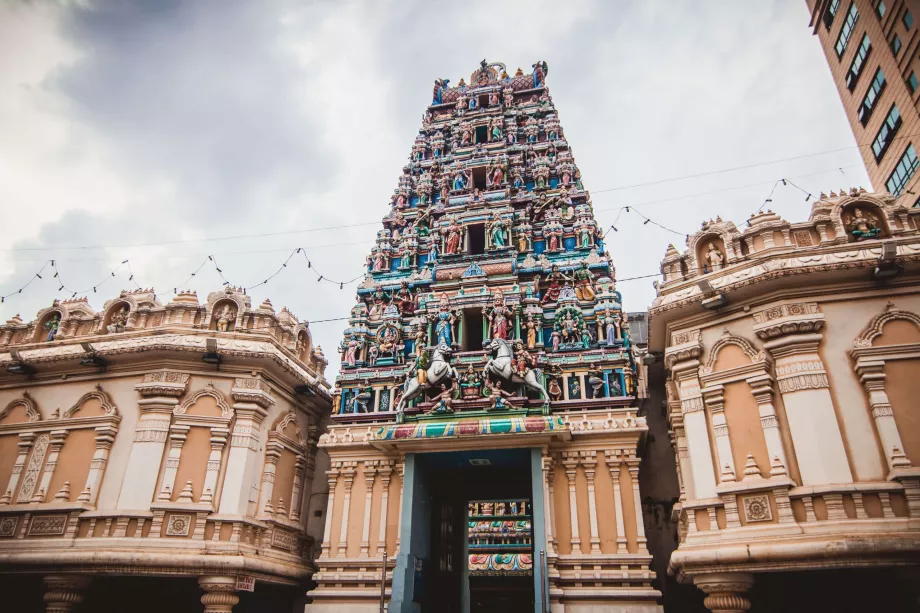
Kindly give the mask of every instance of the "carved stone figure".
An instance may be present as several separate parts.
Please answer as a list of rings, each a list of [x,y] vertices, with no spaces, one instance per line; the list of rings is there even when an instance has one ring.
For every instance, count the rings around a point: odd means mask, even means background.
[[[436,345],[439,346],[443,345],[449,348],[453,345],[453,325],[456,320],[456,316],[451,312],[449,299],[447,295],[442,293],[439,303],[439,313],[428,317],[435,323],[435,328],[434,332],[437,340]]]
[[[575,288],[575,292],[578,299],[584,301],[594,301],[596,294],[594,287],[594,276],[589,269],[587,261],[582,260],[580,267],[574,272]]]
[[[442,383],[440,387],[441,390],[437,397],[437,401],[430,412],[433,414],[447,414],[455,412],[452,407],[452,390],[447,385]]]
[[[493,382],[487,382],[487,385],[491,391],[491,406],[486,410],[506,410],[510,408],[509,403],[504,399],[512,397],[512,394],[502,389],[501,388],[501,380],[497,380]]]
[[[400,313],[404,315],[410,315],[414,313],[415,309],[415,305],[414,298],[410,289],[409,289],[407,281],[402,281],[401,284],[400,289],[396,294],[396,302],[400,310]]]
[[[535,349],[537,333],[537,324],[534,320],[532,314],[528,314],[525,324],[527,344],[527,349]]]
[[[123,306],[113,314],[110,324],[106,328],[109,333],[124,332],[129,310],[127,306]]]
[[[482,380],[474,368],[472,364],[470,364],[464,374],[460,385],[462,394],[464,399],[472,399],[479,398],[481,394]]]
[[[230,325],[235,319],[235,312],[231,309],[229,305],[224,305],[223,309],[219,313],[216,325],[217,331],[224,332],[228,331]]]
[[[461,238],[461,227],[457,222],[455,217],[451,217],[448,226],[442,230],[446,238],[444,252],[446,255],[450,255],[459,253]]]
[[[559,298],[560,292],[564,282],[573,280],[559,271],[558,265],[552,265],[551,272],[546,278],[547,284],[547,288],[541,303],[556,302]]]
[[[343,360],[346,364],[352,367],[356,365],[357,353],[359,346],[359,342],[356,336],[353,333],[345,344],[345,348]]]
[[[871,213],[865,214],[861,208],[854,208],[852,217],[846,225],[847,231],[857,240],[863,240],[877,237],[881,231],[878,218]]]
[[[56,313],[43,325],[48,331],[46,338],[46,341],[49,342],[54,340],[60,326],[61,318],[60,314]]]
[[[483,308],[482,312],[484,317],[486,317],[489,323],[490,337],[494,339],[507,339],[511,316],[511,311],[505,304],[505,300],[503,294],[499,291],[494,298],[492,308]]]
[[[587,373],[587,380],[592,389],[592,398],[599,398],[603,396],[604,379],[604,375],[603,371],[599,369],[596,363],[592,363]]]
[[[707,255],[707,260],[710,271],[716,271],[721,270],[723,264],[724,258],[720,250],[716,247],[714,243],[710,242],[709,245]]]
[[[493,214],[493,219],[489,227],[489,236],[491,243],[492,249],[504,249],[507,245],[506,239],[507,227],[506,223],[502,217],[497,212]]]

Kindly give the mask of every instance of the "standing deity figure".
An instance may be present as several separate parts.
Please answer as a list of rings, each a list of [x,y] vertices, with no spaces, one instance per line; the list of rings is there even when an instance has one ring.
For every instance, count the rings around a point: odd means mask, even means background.
[[[495,187],[501,186],[504,182],[504,173],[500,163],[496,160],[493,159],[489,167],[488,177],[490,186]]]
[[[500,290],[495,297],[491,308],[483,307],[482,314],[486,317],[489,322],[490,337],[494,339],[508,339],[508,330],[512,314],[511,310],[506,306],[504,296]]]
[[[460,146],[466,146],[472,144],[473,132],[472,125],[468,122],[463,122],[460,126],[461,133],[461,137]]]
[[[446,255],[450,255],[459,253],[461,238],[461,232],[462,228],[457,222],[456,217],[451,217],[448,226],[442,230],[445,237],[445,245],[444,252]]]
[[[229,326],[235,317],[235,313],[230,309],[229,305],[224,305],[224,306],[218,317],[216,325],[217,331],[224,332],[228,331]]]
[[[531,227],[527,224],[522,224],[518,229],[517,235],[518,239],[518,249],[519,253],[526,253],[532,250],[532,246]]]
[[[502,94],[502,99],[503,105],[506,109],[511,108],[514,104],[514,97],[513,88],[509,87],[504,87]]]
[[[352,334],[348,340],[344,345],[344,353],[343,360],[348,366],[356,366],[357,353],[359,346],[359,342],[357,339],[356,335]]]
[[[368,364],[371,366],[375,366],[379,354],[379,350],[377,346],[372,344],[369,348],[367,354]]]
[[[502,123],[503,121],[501,117],[494,117],[490,122],[490,130],[489,141],[502,141]]]
[[[525,324],[527,344],[527,348],[532,350],[536,348],[537,327],[537,323],[535,322],[532,314],[528,314],[527,319]]]
[[[427,335],[424,323],[418,322],[414,336],[414,351],[417,357],[424,352],[427,344]]]
[[[373,270],[375,272],[380,272],[384,270],[386,266],[386,257],[382,249],[377,249],[374,255]]]
[[[454,175],[453,184],[453,191],[460,191],[464,189],[469,185],[470,179],[467,173],[463,169],[458,169]]]
[[[436,345],[439,346],[443,345],[449,348],[453,345],[453,325],[456,320],[456,316],[450,311],[450,304],[448,296],[442,292],[439,302],[439,310],[437,314],[429,316],[430,320],[436,324],[434,330],[437,341]]]
[[[506,239],[507,226],[505,221],[497,212],[493,214],[493,219],[489,227],[489,235],[493,249],[503,249],[507,246]]]
[[[443,134],[439,129],[433,136],[431,140],[431,145],[433,152],[433,157],[438,158],[443,155],[444,143],[445,142]]]
[[[113,314],[110,324],[106,327],[108,332],[113,333],[124,332],[128,315],[128,306],[123,306]]]
[[[441,176],[439,180],[440,202],[441,205],[446,205],[448,200],[450,188],[450,179],[448,174],[444,172]]]
[[[46,341],[50,342],[54,340],[59,330],[61,320],[61,316],[56,312],[43,326],[48,330],[46,337]]]
[[[591,248],[593,245],[593,237],[594,233],[591,225],[585,221],[582,221],[578,223],[576,228],[579,239],[579,247],[585,249]]]
[[[539,133],[539,125],[538,121],[534,117],[530,117],[525,124],[524,131],[528,143],[533,143],[537,142]]]
[[[561,339],[561,335],[559,331],[555,330],[551,333],[552,349],[554,351],[558,351],[560,345]]]
[[[594,287],[594,277],[590,270],[587,261],[583,260],[579,268],[574,272],[575,288],[575,292],[578,299],[585,301],[593,301],[596,295]]]
[[[724,258],[720,250],[716,247],[714,243],[710,242],[708,248],[707,256],[706,256],[710,271],[719,271],[723,266]]]
[[[563,393],[560,384],[559,380],[556,376],[550,379],[547,389],[551,399],[554,401],[558,401],[562,399]]]
[[[539,61],[532,65],[533,71],[533,87],[536,88],[545,85],[545,78],[548,73],[548,64],[544,61]]]
[[[402,315],[410,315],[414,313],[415,305],[411,290],[409,289],[407,281],[402,281],[400,288],[396,294],[396,302]]]
[[[536,364],[535,363],[530,353],[525,349],[523,343],[520,341],[516,341],[514,348],[514,361],[515,369],[520,376],[524,377],[529,369]]]
[[[499,94],[497,90],[493,90],[489,96],[489,105],[490,107],[494,106],[498,106],[500,102],[500,98]]]
[[[551,272],[546,278],[548,285],[541,303],[556,302],[558,299],[564,282],[573,280],[559,271],[558,265],[552,265]]]
[[[613,345],[617,339],[619,335],[620,321],[619,316],[611,313],[609,308],[606,308],[603,317],[605,328],[605,332],[608,345]]]
[[[513,187],[517,189],[521,189],[526,185],[521,173],[520,169],[515,168],[513,172]]]

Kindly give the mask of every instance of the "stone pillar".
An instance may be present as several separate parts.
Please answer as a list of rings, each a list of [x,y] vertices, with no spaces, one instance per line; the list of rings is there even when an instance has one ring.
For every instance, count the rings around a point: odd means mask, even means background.
[[[904,447],[893,415],[893,411],[885,389],[886,375],[884,371],[885,364],[883,360],[873,360],[861,358],[856,363],[856,371],[868,395],[871,412],[884,452],[889,471],[911,465],[903,453]]]
[[[283,447],[278,441],[269,441],[266,445],[265,456],[261,484],[260,496],[257,511],[257,515],[266,515],[270,516],[274,513],[274,509],[271,503],[277,466]],[[330,498],[331,493],[334,489],[334,482],[330,486]]]
[[[127,461],[126,471],[119,496],[118,509],[147,510],[156,495],[156,487],[173,411],[179,403],[178,398],[184,395],[189,378],[188,374],[163,370],[145,374],[143,382],[135,387],[141,398],[138,402],[140,417],[135,430],[134,439]]]
[[[18,454],[14,464],[10,478],[2,498],[0,498],[0,504],[11,504],[14,497],[28,456],[36,437],[35,433],[28,432],[19,434],[18,450]]]
[[[581,541],[578,520],[576,486],[576,477],[579,458],[577,451],[568,451],[563,453],[563,461],[568,482],[569,495],[570,517],[572,540],[572,554],[581,553]]]
[[[54,430],[50,432],[51,436],[46,461],[39,485],[30,502],[44,502],[45,498],[48,494],[48,489],[57,464],[58,457],[68,434],[68,430]],[[53,497],[54,493],[51,493],[49,497]]]
[[[259,378],[236,378],[231,392],[235,421],[230,438],[230,449],[227,456],[225,473],[218,511],[222,514],[245,515],[248,510],[250,485],[261,461],[260,453],[261,443],[261,425],[270,408],[275,402],[268,385]],[[262,512],[263,506],[259,507],[256,512]],[[295,508],[293,500],[290,508]],[[212,495],[216,493],[212,488]]]
[[[695,577],[693,582],[707,595],[704,600],[704,605],[714,613],[743,613],[751,609],[751,601],[745,596],[753,585],[753,576],[748,573],[714,573]]]
[[[201,598],[201,602],[204,606],[204,613],[230,613],[235,605],[239,602],[239,598],[236,594],[236,578],[229,576],[203,576],[199,578],[199,585],[204,592]]]
[[[405,478],[405,456],[404,456],[397,460],[396,467],[397,472],[400,478],[401,486],[404,492],[406,487]],[[396,548],[395,554],[400,551],[401,541],[402,522],[401,519],[397,523]],[[402,501],[403,495],[398,498],[399,510],[397,517],[401,517],[403,511],[402,506]]]
[[[378,469],[381,477],[381,484],[382,486],[378,528],[378,538],[376,551],[376,555],[379,557],[386,552],[386,532],[388,511],[389,493],[389,488],[393,467],[393,460],[385,460],[381,461]],[[394,554],[396,552],[388,552]]]
[[[724,412],[724,387],[720,385],[714,385],[701,390],[705,405],[710,409],[710,418],[717,451],[718,463],[723,481],[734,480],[736,474],[728,428]],[[726,478],[730,473],[731,479]]]
[[[683,500],[691,499],[695,499],[695,493],[693,489],[693,484],[692,473],[686,435],[682,423],[682,416],[680,419],[681,427],[675,426],[673,428],[676,451],[676,460],[680,485],[680,490]]]
[[[45,586],[44,602],[46,613],[69,613],[83,601],[85,591],[91,581],[91,577],[79,575],[48,575],[43,578]]]
[[[803,486],[852,482],[852,476],[830,392],[828,380],[823,362],[818,352],[818,346],[822,338],[820,333],[792,334],[764,343],[764,348],[774,356],[778,384],[783,399]]]
[[[647,539],[644,527],[644,522],[640,490],[638,477],[641,458],[637,458],[633,449],[627,461],[632,485],[634,510],[636,518],[637,544],[639,554],[648,554],[647,545]]]
[[[615,449],[605,449],[605,460],[607,467],[612,479],[614,503],[615,510],[617,554],[623,554],[627,553],[627,540],[626,540],[623,504],[620,483],[619,479],[621,458],[620,459],[621,450]]]
[[[542,458],[543,482],[543,488],[542,495],[544,499],[545,519],[545,526],[547,546],[547,559],[555,555],[554,528],[553,495],[552,491],[553,471],[555,463],[554,458],[545,449]]]
[[[590,554],[601,554],[598,529],[597,510],[595,491],[595,479],[597,460],[597,451],[580,451],[580,460],[584,468],[587,480],[590,527]]]
[[[715,498],[715,473],[713,469],[709,430],[706,420],[698,375],[699,361],[694,359],[669,366],[678,384],[680,399],[692,475],[692,488],[695,494],[695,499]]]
[[[343,510],[341,520],[339,538],[332,552],[332,557],[337,557],[339,554],[346,555],[347,545],[347,535],[350,507],[351,493],[357,465],[357,462],[341,462],[341,468],[344,478]]]
[[[371,519],[371,512],[373,493],[373,489],[379,464],[379,461],[369,461],[364,461],[364,478],[366,487],[363,520],[362,539],[360,545],[360,552],[359,557],[366,558],[369,556],[369,543]]]
[[[157,497],[160,500],[170,500],[175,488],[175,480],[184,444],[186,442],[189,426],[172,426],[170,436],[169,434],[170,445],[166,461],[161,490]]]
[[[294,475],[291,496],[291,505],[289,513],[289,517],[292,521],[299,522],[301,516],[302,494],[302,485],[304,478],[304,473],[307,461],[305,457],[301,454],[296,457],[294,469]]]
[[[778,422],[773,401],[774,390],[772,377],[765,374],[747,379],[747,383],[750,385],[752,394],[758,405],[760,420],[764,436],[770,463],[774,464],[777,457],[784,468],[789,466],[784,450]]]
[[[326,472],[328,487],[328,496],[326,510],[325,526],[323,536],[323,542],[321,548],[321,558],[328,558],[333,555],[331,547],[333,511],[334,507],[336,486],[342,462],[334,462]]]
[[[213,498],[216,494],[217,481],[221,466],[221,460],[226,443],[230,433],[227,428],[219,427],[214,427],[210,428],[211,434],[210,441],[211,449],[207,465],[205,479],[202,488],[202,492],[197,502],[207,502],[213,505]],[[242,475],[234,475],[239,478],[237,482],[225,477],[225,482],[230,486],[229,489],[234,489],[232,484],[236,483],[238,487],[241,487],[239,482],[242,481]]]
[[[115,439],[117,432],[117,426],[110,424],[103,426],[97,427],[95,436],[96,448],[84,486],[81,491],[86,492],[89,498],[88,503],[94,505],[98,495],[99,489],[105,470],[110,451]]]

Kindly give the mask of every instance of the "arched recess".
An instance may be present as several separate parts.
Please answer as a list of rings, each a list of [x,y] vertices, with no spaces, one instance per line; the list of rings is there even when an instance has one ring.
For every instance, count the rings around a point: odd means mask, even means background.
[[[773,399],[774,383],[771,358],[745,338],[734,335],[726,331],[709,349],[705,363],[700,369],[701,392],[709,415],[718,466],[716,472],[721,482],[743,479],[748,454],[752,455],[757,469],[762,477],[769,478],[775,457],[788,468],[787,454],[782,442]]]
[[[237,300],[232,296],[226,296],[215,301],[208,312],[207,329],[214,330],[218,330],[224,317],[227,321],[226,331],[233,331],[239,326],[243,312],[245,307]]]
[[[727,255],[724,240],[719,236],[715,234],[710,234],[700,237],[696,243],[694,252],[698,266],[698,274],[706,274],[720,270],[726,266],[727,262]]]
[[[42,342],[47,341],[51,330],[55,328],[55,338],[60,332],[64,322],[63,319],[65,315],[63,310],[56,308],[51,308],[42,312],[36,320],[36,325],[33,334],[32,342]],[[56,329],[52,323],[56,319]]]
[[[850,353],[855,362],[854,368],[865,390],[879,441],[889,469],[920,467],[920,412],[916,408],[916,398],[920,396],[920,377],[916,376],[920,369],[920,317],[917,313],[899,308],[889,301],[883,312],[873,317],[854,341],[854,346]]]
[[[130,302],[125,299],[119,299],[105,309],[100,332],[103,333],[115,333],[124,331],[128,323],[128,318],[133,310]]]
[[[267,518],[282,518],[299,523],[304,475],[309,455],[309,445],[303,434],[296,412],[291,410],[279,417],[269,431],[266,447],[258,514]]]
[[[116,407],[100,385],[93,390],[86,393],[69,409],[59,416],[56,410],[50,419],[42,421],[33,402],[27,397],[26,412],[38,416],[34,420],[11,423],[4,430],[3,439],[16,434],[18,452],[10,475],[0,473],[0,480],[6,484],[0,504],[26,504],[79,502],[94,506],[103,479],[109,455],[121,418]],[[23,401],[19,398],[6,408]],[[9,442],[2,440],[4,449]],[[6,416],[14,414],[12,410]]]
[[[219,502],[220,479],[223,474],[226,446],[234,413],[223,394],[210,383],[205,387],[193,392],[185,401],[174,409],[169,431],[169,441],[157,500],[163,502],[178,501],[187,483],[191,482],[191,501],[211,504],[215,509]]]

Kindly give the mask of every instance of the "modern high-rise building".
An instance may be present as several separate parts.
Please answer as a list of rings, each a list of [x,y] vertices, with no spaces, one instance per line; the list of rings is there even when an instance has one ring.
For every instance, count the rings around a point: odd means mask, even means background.
[[[604,240],[545,82],[547,65],[538,61],[530,73],[507,74],[504,64],[484,62],[454,88],[440,78],[372,251],[341,347],[342,367],[333,396],[333,422],[318,444],[329,456],[329,495],[324,536],[308,612],[377,612],[384,597],[391,611],[659,611],[638,481],[640,454],[648,427],[636,404],[645,383]]]
[[[920,0],[807,0],[811,15],[811,25],[822,46],[874,189],[878,191],[886,190],[899,198],[899,204],[910,207],[920,200],[920,191],[917,187],[920,144],[920,40]]]

